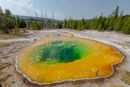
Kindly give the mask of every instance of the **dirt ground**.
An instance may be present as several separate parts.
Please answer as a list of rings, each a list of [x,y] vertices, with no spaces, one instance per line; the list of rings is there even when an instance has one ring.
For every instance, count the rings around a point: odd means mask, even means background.
[[[73,30],[61,30],[55,29],[57,30],[50,30],[32,31],[27,31],[30,33],[25,36],[18,37],[10,39],[0,39],[0,87],[130,87],[130,35],[125,35],[121,33],[107,31],[103,32],[101,32],[94,30],[79,31]],[[29,82],[22,74],[18,73],[15,66],[16,64],[16,57],[22,50],[38,41],[43,39],[48,36],[54,37],[65,36],[71,36],[72,34],[76,37],[85,38],[95,40],[112,46],[119,50],[120,50],[121,53],[125,55],[125,58],[122,63],[119,64],[114,66],[114,73],[111,77],[99,79],[91,80],[86,80],[70,81],[66,81],[61,83],[57,83],[49,85],[39,85]],[[67,32],[68,33],[63,33],[63,32]]]

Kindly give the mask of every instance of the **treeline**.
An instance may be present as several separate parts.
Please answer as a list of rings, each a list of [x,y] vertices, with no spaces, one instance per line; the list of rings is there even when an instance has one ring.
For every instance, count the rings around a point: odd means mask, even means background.
[[[12,16],[12,14],[10,10],[9,9],[5,9],[4,13],[1,8],[0,6],[0,32],[4,33],[8,33],[12,32],[16,33],[20,32],[21,27],[24,31],[24,33],[26,29],[36,30],[47,29],[52,29],[56,28],[60,29],[63,28],[67,28],[71,29],[80,30],[93,29],[101,31],[107,30],[112,31],[122,32],[126,34],[130,34],[130,17],[129,15],[125,16],[123,16],[123,12],[122,10],[119,14],[119,6],[117,6],[117,8],[111,13],[112,14],[107,17],[103,16],[103,13],[102,15],[98,17],[94,17],[94,18],[90,20],[92,21],[86,21],[83,17],[81,21],[74,20],[74,19],[70,17],[69,20],[66,20],[66,18],[62,24],[62,22],[56,23],[55,24],[54,20],[49,20],[47,17],[46,20],[42,19],[44,20],[32,19],[21,19],[17,17],[16,18]],[[36,16],[37,18],[37,15],[35,12]]]
[[[10,10],[9,9],[5,9],[4,13],[1,7],[0,8],[0,32],[3,33],[19,33],[21,29],[25,32],[26,29],[37,30],[41,30],[42,28],[47,29],[51,29],[55,28],[55,24],[56,25],[53,20],[50,20],[46,18],[46,20],[42,19],[44,20],[32,19],[21,19],[17,16],[16,18],[12,16],[12,14]]]
[[[78,30],[83,30],[90,29],[94,30],[93,29],[101,31],[107,30],[112,31],[122,32],[126,34],[130,34],[130,16],[123,16],[123,10],[120,14],[121,15],[117,15],[119,14],[119,7],[118,5],[116,9],[114,10],[116,11],[111,12],[113,13],[107,17],[104,17],[103,14],[99,17],[97,17],[99,18],[95,17],[89,21],[86,22],[84,18],[83,17],[81,21],[73,20],[72,18],[68,18],[70,19],[68,20],[65,19],[63,24],[61,23],[57,23],[57,28],[66,28]]]
[[[2,10],[0,6],[0,32],[5,33],[11,33],[9,32],[13,33],[12,32],[16,33],[20,32],[19,28],[25,28],[26,26],[26,21],[24,19],[20,19],[17,17],[18,18],[12,17],[12,14],[10,10],[9,9],[5,9],[5,14]]]

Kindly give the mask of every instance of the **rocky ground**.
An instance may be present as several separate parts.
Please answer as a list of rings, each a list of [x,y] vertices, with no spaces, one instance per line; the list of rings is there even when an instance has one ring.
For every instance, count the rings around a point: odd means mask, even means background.
[[[0,87],[130,87],[130,35],[125,35],[121,33],[107,31],[103,32],[101,32],[94,30],[79,31],[71,30],[60,30],[56,29],[58,30],[50,30],[32,31],[27,31],[30,33],[25,36],[23,36],[11,39],[5,39],[7,40],[0,39]],[[67,36],[69,35],[72,34],[76,37],[85,38],[99,41],[106,44],[113,46],[117,49],[121,51],[120,52],[126,56],[122,63],[119,64],[114,66],[114,70],[115,70],[114,74],[110,77],[102,79],[90,80],[71,81],[61,82],[63,83],[57,83],[49,85],[42,85],[42,86],[35,84],[31,83],[24,77],[19,73],[17,71],[15,67],[16,60],[16,56],[24,49],[27,47],[48,36],[56,37],[57,36]],[[65,33],[61,33],[63,32],[67,32],[70,34]]]

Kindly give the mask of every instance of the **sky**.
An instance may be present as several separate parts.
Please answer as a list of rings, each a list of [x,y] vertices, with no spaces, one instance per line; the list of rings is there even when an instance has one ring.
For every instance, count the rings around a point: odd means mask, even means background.
[[[130,14],[130,0],[0,0],[0,5],[3,10],[6,9],[10,9],[13,14],[16,15],[33,16],[35,16],[35,11],[40,18],[41,16],[41,10],[43,11],[43,15],[45,18],[45,11],[46,9],[48,19],[49,18],[52,18],[52,12],[53,14],[55,19],[57,19],[62,20],[66,18],[67,20],[70,16],[71,17],[78,20],[82,18],[89,19],[94,18],[95,16],[99,17],[103,12],[103,15],[107,17],[109,15],[115,10],[118,5],[119,7],[119,11],[120,13],[123,9],[123,14],[125,15]]]

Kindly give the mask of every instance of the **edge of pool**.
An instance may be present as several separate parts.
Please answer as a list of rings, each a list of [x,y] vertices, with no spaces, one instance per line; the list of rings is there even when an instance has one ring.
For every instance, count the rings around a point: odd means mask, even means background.
[[[117,53],[120,53],[123,57],[121,61],[121,62],[114,64],[112,64],[112,70],[113,70],[112,74],[104,77],[88,78],[84,78],[78,79],[73,80],[75,79],[69,79],[61,81],[56,81],[49,83],[43,83],[35,82],[32,80],[27,76],[23,73],[21,72],[23,71],[20,71],[18,67],[18,63],[17,59],[20,53],[21,53],[26,49],[32,45],[26,47],[20,52],[18,54],[16,57],[16,58],[15,62],[16,61],[15,65],[17,73],[18,71],[21,75],[22,74],[23,78],[24,77],[30,82],[34,84],[41,85],[51,85],[52,84],[66,82],[71,81],[75,81],[88,80],[94,80],[101,79],[109,77],[113,75],[115,71],[114,68],[114,66],[123,62],[124,58],[126,58],[126,56],[119,50],[115,47],[111,45],[109,45],[103,42],[96,40],[92,39],[88,39],[87,37],[79,35],[74,35],[74,34],[76,33],[70,32],[67,33],[73,34],[74,36],[74,37],[87,39],[90,40],[97,41],[101,43],[105,44],[112,47],[113,48],[119,52]],[[34,42],[33,44],[35,44]],[[37,42],[38,42],[38,41],[37,40]]]

